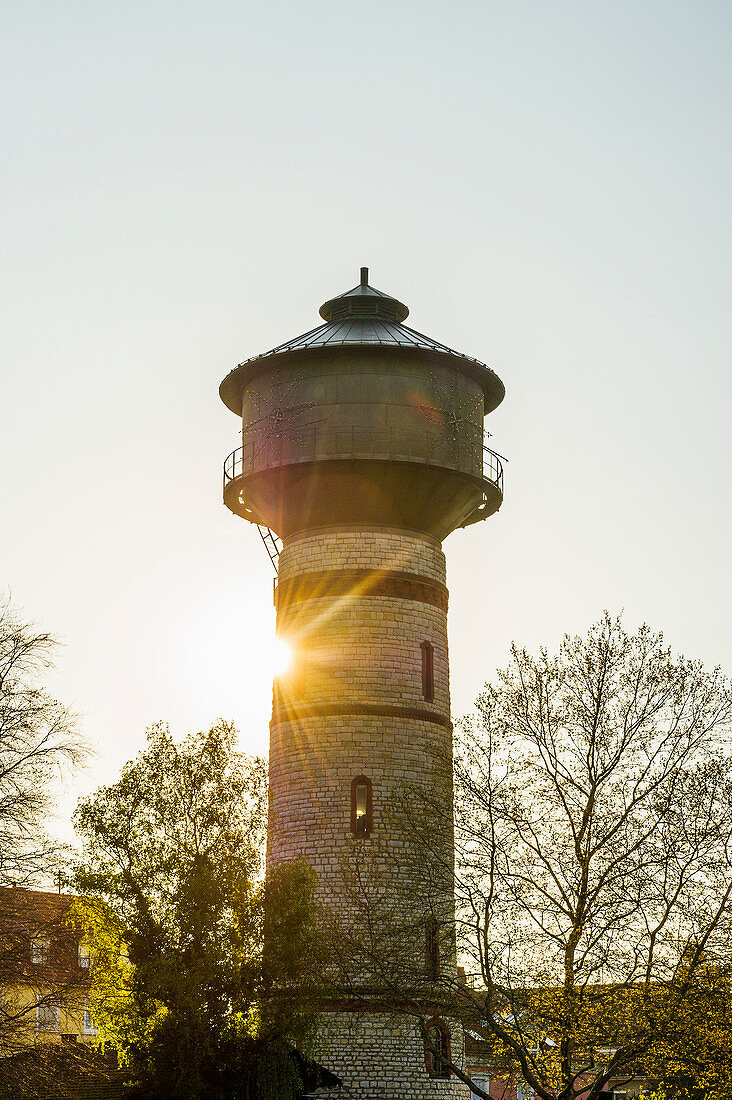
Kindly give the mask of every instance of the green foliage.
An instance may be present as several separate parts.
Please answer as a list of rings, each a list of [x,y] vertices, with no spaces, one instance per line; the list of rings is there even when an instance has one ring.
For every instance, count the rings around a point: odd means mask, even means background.
[[[296,1100],[302,1093],[302,1081],[296,1064],[288,1051],[273,1044],[264,1051],[257,1065],[256,1082],[258,1100]]]
[[[729,967],[705,963],[690,982],[682,1004],[675,1006],[664,1022],[664,1026],[647,1060],[650,1073],[658,1082],[654,1100],[732,1100],[732,980]]]
[[[459,947],[482,993],[470,1006],[495,1054],[544,1098],[595,1097],[608,1080],[622,1079],[652,1057],[674,1019],[685,1019],[707,957],[732,960],[732,786],[727,745],[732,714],[732,687],[717,669],[708,673],[699,663],[673,656],[660,635],[643,626],[633,635],[607,614],[583,637],[565,637],[557,655],[513,647],[511,663],[477,700],[477,719],[464,724],[458,738],[455,773],[457,897]],[[471,1001],[468,989],[457,998]]]
[[[76,873],[76,888],[92,900],[78,903],[77,914],[94,944],[92,1006],[102,1042],[114,1046],[138,1083],[140,1095],[215,1100],[239,1094],[240,1083],[261,1060],[283,1064],[283,1074],[291,1072],[286,1043],[307,1042],[313,1017],[302,1006],[314,1001],[319,952],[313,917],[314,874],[304,863],[282,865],[265,885],[262,872],[262,848],[266,817],[266,780],[263,762],[236,753],[234,728],[222,723],[177,745],[164,725],[150,729],[146,751],[125,767],[117,784],[99,790],[78,807],[74,822],[85,843],[85,860]],[[306,991],[297,1001],[285,992],[294,983]],[[266,925],[268,949],[262,952]]]
[[[5,1011],[0,1012],[0,1055],[3,1059],[26,1044],[29,1029],[35,1029],[36,998],[14,996],[24,984],[34,936],[48,934],[47,922],[15,886],[32,887],[53,882],[68,853],[64,847],[46,833],[45,825],[57,800],[56,782],[86,756],[71,712],[48,694],[44,686],[56,645],[52,637],[24,621],[7,599],[0,598],[0,988],[5,991]],[[69,991],[69,978],[58,974],[48,980],[43,994],[61,1002]]]

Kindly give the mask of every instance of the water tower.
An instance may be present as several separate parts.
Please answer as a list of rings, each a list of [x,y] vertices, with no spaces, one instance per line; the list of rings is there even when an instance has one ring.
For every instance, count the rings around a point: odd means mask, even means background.
[[[404,969],[404,996],[390,974],[359,989],[357,980],[323,1011],[317,1058],[343,1080],[357,1100],[423,1100],[466,1096],[466,1088],[428,1051],[413,1017],[405,1010],[408,998],[423,997],[431,1042],[459,1061],[461,1038],[458,1023],[440,1014],[440,987],[455,976],[452,834],[449,818],[452,790],[451,749],[445,561],[440,542],[452,531],[491,516],[504,499],[501,457],[485,445],[483,420],[504,399],[504,385],[490,368],[406,326],[407,305],[371,286],[364,267],[358,285],[321,305],[322,325],[234,368],[220,384],[221,399],[242,422],[242,443],[224,465],[224,502],[236,514],[258,526],[277,571],[277,632],[293,644],[295,658],[291,672],[275,684],[270,740],[268,864],[304,856],[316,870],[322,899],[357,939],[374,912],[381,930],[395,914],[414,966]],[[420,827],[431,843],[415,847],[414,823],[404,820],[403,797],[415,786],[434,793],[435,820],[423,805]],[[370,900],[362,906],[354,890],[353,867],[367,872]]]

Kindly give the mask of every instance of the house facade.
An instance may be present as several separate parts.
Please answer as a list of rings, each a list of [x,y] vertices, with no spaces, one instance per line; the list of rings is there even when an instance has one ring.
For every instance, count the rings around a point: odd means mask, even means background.
[[[35,1043],[92,1042],[96,1034],[88,1003],[88,994],[92,962],[91,949],[71,920],[72,895],[17,887],[0,888],[0,1050],[5,1055]]]

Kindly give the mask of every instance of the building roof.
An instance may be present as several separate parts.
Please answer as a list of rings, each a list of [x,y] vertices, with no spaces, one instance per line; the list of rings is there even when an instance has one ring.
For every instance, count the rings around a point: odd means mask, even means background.
[[[256,372],[256,366],[264,361],[296,353],[320,350],[362,348],[404,349],[431,353],[452,360],[478,378],[486,396],[485,412],[489,412],[501,402],[505,393],[503,384],[494,371],[479,360],[464,354],[403,324],[409,313],[408,307],[392,296],[370,285],[368,281],[368,268],[361,269],[361,280],[358,285],[324,302],[319,311],[326,323],[288,340],[267,351],[240,362],[221,382],[220,394],[225,404],[234,412],[240,412],[240,385],[243,377]]]
[[[115,1057],[93,1050],[83,1043],[45,1043],[16,1052],[3,1058],[2,1067],[3,1096],[82,1097],[86,1100],[122,1100],[130,1094],[124,1086],[130,1074],[117,1067]]]
[[[272,356],[305,349],[350,346],[382,346],[423,349],[449,354],[486,367],[480,361],[457,351],[442,343],[402,324],[410,312],[408,307],[393,297],[368,284],[368,268],[361,268],[361,283],[324,303],[318,310],[327,323],[289,340],[264,353],[249,358],[237,366],[241,366]]]
[[[89,972],[79,966],[78,952],[79,932],[67,918],[75,895],[17,887],[0,887],[0,938],[3,944],[3,963],[6,974],[17,980],[28,979],[50,981],[88,982]],[[34,961],[34,945],[46,941],[48,952],[46,959]]]
[[[357,286],[325,302],[320,308],[319,313],[328,322],[352,316],[362,315],[381,318],[388,321],[403,322],[409,314],[408,307],[396,299],[372,286],[368,282],[368,268],[361,267],[360,282]]]
[[[57,925],[65,918],[75,896],[53,891],[36,890],[23,887],[0,887],[0,905],[4,913],[11,914],[13,919],[18,925],[36,928],[48,925]]]

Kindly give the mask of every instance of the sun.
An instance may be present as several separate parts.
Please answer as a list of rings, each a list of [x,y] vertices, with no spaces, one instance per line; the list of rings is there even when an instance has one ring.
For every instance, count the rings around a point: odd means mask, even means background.
[[[285,639],[280,636],[275,636],[272,641],[270,656],[270,664],[273,677],[279,677],[287,673],[293,662],[293,650],[291,645]]]

